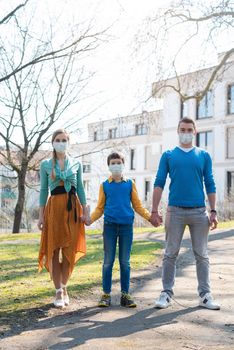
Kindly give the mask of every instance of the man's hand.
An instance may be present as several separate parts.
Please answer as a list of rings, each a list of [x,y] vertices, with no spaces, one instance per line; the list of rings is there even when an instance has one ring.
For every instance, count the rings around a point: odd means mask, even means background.
[[[151,215],[150,221],[153,226],[157,227],[161,225],[163,221],[162,218],[162,216],[156,211],[154,212],[152,212]]]
[[[210,229],[213,230],[217,228],[218,223],[217,214],[215,212],[211,212],[210,215],[209,219],[210,225]]]

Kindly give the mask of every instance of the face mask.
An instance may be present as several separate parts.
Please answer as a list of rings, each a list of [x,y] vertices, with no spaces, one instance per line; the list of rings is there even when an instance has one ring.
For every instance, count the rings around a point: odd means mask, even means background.
[[[112,164],[110,165],[109,166],[109,171],[114,175],[118,175],[122,174],[124,167],[124,165],[122,164]]]
[[[187,144],[185,145],[192,143],[194,136],[194,134],[190,133],[179,133],[179,140],[181,144]]]
[[[67,150],[68,146],[68,142],[53,142],[53,145],[52,143],[54,150],[55,148],[55,151],[59,153],[63,153]]]

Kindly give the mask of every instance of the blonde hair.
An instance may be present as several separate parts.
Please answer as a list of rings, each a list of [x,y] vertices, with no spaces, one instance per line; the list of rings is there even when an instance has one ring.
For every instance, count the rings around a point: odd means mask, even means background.
[[[57,160],[57,155],[55,149],[53,149],[52,160],[52,167],[51,178],[54,180],[56,178],[55,173],[55,169],[54,171],[55,166],[56,158]],[[58,129],[53,133],[52,138],[52,145],[54,141],[57,136],[62,133],[66,134],[67,139],[69,142],[70,138],[68,132],[64,129]]]

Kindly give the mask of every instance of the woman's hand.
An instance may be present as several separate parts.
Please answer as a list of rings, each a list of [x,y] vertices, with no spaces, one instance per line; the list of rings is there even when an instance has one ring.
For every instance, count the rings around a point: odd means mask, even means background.
[[[90,226],[92,223],[90,217],[89,218],[84,221],[84,222],[86,226]]]
[[[37,225],[40,231],[41,230],[43,229],[44,222],[44,218],[43,217],[39,217],[38,224]]]
[[[82,223],[86,223],[84,224],[89,225],[91,224],[90,213],[90,207],[88,206],[83,206],[83,214],[80,219]]]
[[[44,207],[40,207],[39,212],[39,218],[37,226],[38,226],[39,230],[42,230],[43,229],[44,221]]]

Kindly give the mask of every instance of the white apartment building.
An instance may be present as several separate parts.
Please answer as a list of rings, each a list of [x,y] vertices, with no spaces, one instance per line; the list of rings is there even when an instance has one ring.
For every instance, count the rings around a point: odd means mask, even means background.
[[[162,115],[161,111],[147,112],[145,111],[138,115],[127,116],[99,122],[92,123],[88,125],[88,142],[83,143],[72,146],[71,152],[73,156],[79,157],[83,165],[83,177],[88,203],[91,207],[91,211],[95,207],[98,198],[99,186],[109,175],[108,168],[106,160],[108,155],[113,151],[119,151],[124,155],[125,161],[125,176],[134,180],[136,184],[140,198],[145,206],[151,207],[151,198],[156,171],[162,150]],[[142,224],[140,219],[137,215],[136,220],[137,224]]]
[[[162,144],[163,150],[175,147],[178,141],[177,132],[177,126],[181,117],[189,117],[195,120],[197,127],[196,145],[208,150],[212,156],[215,180],[217,185],[217,194],[218,200],[221,204],[234,193],[234,61],[227,63],[209,90],[201,101],[197,103],[195,98],[182,102],[180,94],[173,89],[168,87],[169,85],[177,87],[180,83],[180,91],[185,95],[190,96],[202,90],[210,77],[213,68],[206,69],[177,77],[166,81],[167,86],[161,90],[160,95],[163,100]],[[153,84],[153,96],[158,89],[160,83],[162,87],[163,82],[157,82]]]

